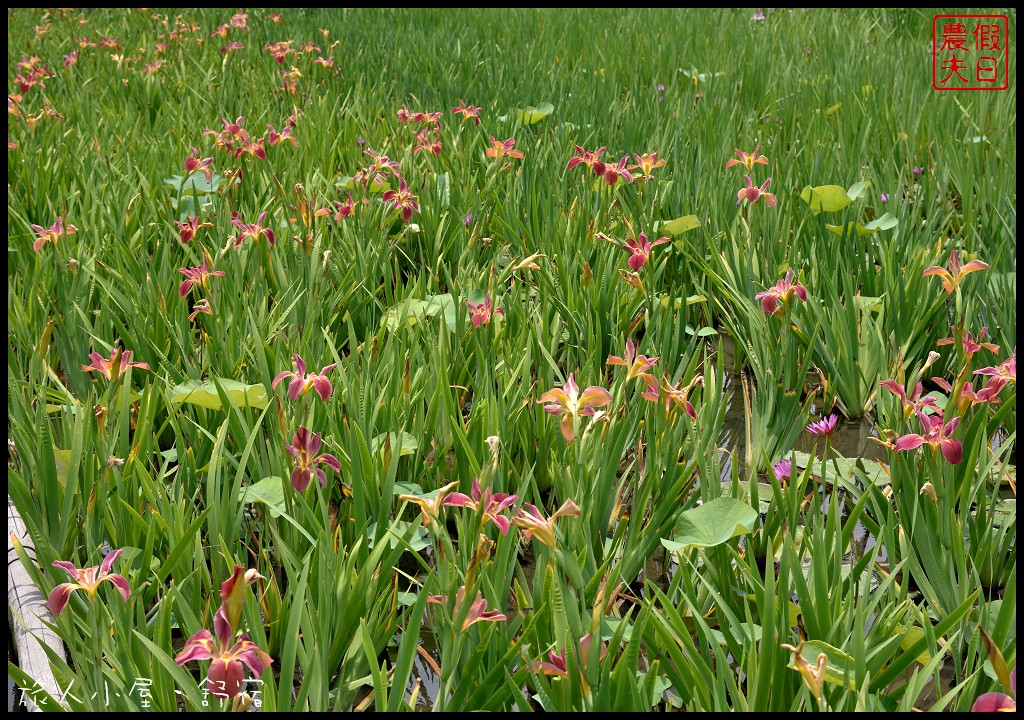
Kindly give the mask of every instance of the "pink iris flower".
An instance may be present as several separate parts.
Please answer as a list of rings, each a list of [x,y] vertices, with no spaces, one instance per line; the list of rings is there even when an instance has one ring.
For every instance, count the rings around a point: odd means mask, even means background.
[[[186,222],[174,221],[179,231],[179,239],[183,244],[187,244],[195,235],[200,228],[209,227],[213,227],[212,223],[201,223],[199,216],[187,216]]]
[[[1016,349],[1014,348],[1013,352],[1009,358],[997,366],[987,367],[974,371],[974,374],[981,375],[990,376],[989,384],[994,386],[997,382],[1000,391],[1007,383],[1012,382],[1015,386],[1016,378]]]
[[[595,407],[601,407],[609,404],[612,400],[610,393],[602,387],[596,386],[587,387],[581,395],[572,373],[562,389],[554,388],[544,393],[537,402],[550,404],[545,405],[544,410],[549,413],[562,416],[560,429],[567,443],[572,443],[575,433],[574,422],[576,418],[595,415]]]
[[[490,295],[486,294],[483,303],[475,304],[467,300],[466,304],[469,309],[474,327],[489,324],[493,314],[501,314],[504,318],[504,313],[502,307],[494,308]]]
[[[657,378],[649,374],[643,374],[642,378],[647,386],[647,391],[641,394],[641,397],[652,402],[657,402],[664,396],[666,413],[670,412],[674,406],[684,411],[691,419],[696,420],[696,412],[688,397],[691,391],[698,386],[703,386],[703,379],[702,375],[696,375],[687,386],[679,387],[681,382],[674,386],[669,381],[667,377],[663,377],[660,384]]]
[[[980,329],[978,338],[976,342],[973,334],[969,331],[964,330],[960,337],[965,355],[969,360],[975,354],[983,348],[987,349],[993,353],[999,353],[999,346],[988,342],[983,342],[989,328],[986,326]],[[956,326],[950,326],[954,331],[954,336],[940,339],[936,342],[936,346],[952,345],[956,343]]]
[[[533,538],[553,549],[557,546],[555,534],[555,521],[558,517],[569,516],[581,516],[581,510],[573,501],[567,499],[551,516],[546,518],[538,508],[531,504],[524,504],[522,508],[518,509],[512,519],[510,523],[524,530],[524,534],[527,539]]]
[[[440,156],[442,151],[442,145],[439,134],[439,129],[432,129],[428,127],[424,127],[417,133],[416,140],[417,144],[414,148],[414,155],[419,152],[423,151],[432,153],[436,156]]]
[[[122,548],[108,554],[100,565],[82,569],[76,568],[72,563],[65,561],[54,561],[53,566],[63,569],[71,576],[74,582],[64,583],[55,587],[48,597],[47,604],[52,613],[57,617],[61,614],[69,601],[72,592],[79,589],[84,590],[88,595],[90,602],[94,600],[98,592],[98,588],[101,582],[108,581],[112,583],[120,593],[125,601],[129,600],[131,591],[127,580],[119,574],[110,572],[113,564],[123,552]]]
[[[298,146],[297,139],[291,136],[292,126],[286,126],[279,134],[272,125],[268,124],[268,135],[267,140],[269,145],[273,146],[283,142],[290,142],[294,148]]]
[[[973,272],[988,269],[989,265],[979,260],[974,260],[961,267],[956,250],[950,252],[949,260],[945,268],[934,266],[928,268],[923,271],[921,276],[939,276],[943,287],[947,294],[951,294],[959,288],[961,282],[965,276]]]
[[[241,693],[245,686],[244,665],[258,678],[273,662],[271,656],[256,645],[244,633],[233,643],[235,628],[240,619],[247,587],[259,577],[255,570],[250,570],[241,575],[242,566],[236,565],[232,577],[222,584],[221,595],[223,602],[214,617],[215,635],[204,629],[191,636],[174,660],[179,666],[191,661],[212,660],[207,676],[207,687],[210,693],[220,699],[230,699]]]
[[[489,136],[490,147],[486,148],[485,152],[486,156],[497,160],[506,157],[520,159],[524,158],[523,152],[514,149],[515,143],[515,138],[510,138],[503,141],[496,140],[493,136]]]
[[[226,150],[232,153],[234,142],[248,142],[249,137],[247,132],[240,126],[245,116],[239,116],[234,123],[230,123],[225,118],[220,118],[223,128],[220,132],[210,129],[205,129],[201,134],[214,136],[215,146]]]
[[[296,353],[292,356],[296,367],[296,371],[284,371],[278,374],[272,381],[272,389],[276,390],[279,383],[285,378],[292,377],[287,393],[292,400],[296,400],[301,395],[313,390],[320,396],[321,400],[325,402],[329,400],[333,392],[332,384],[327,377],[327,373],[336,368],[337,364],[333,363],[326,366],[318,373],[306,373],[306,364],[301,356]]]
[[[225,271],[210,271],[206,262],[197,267],[179,268],[179,272],[186,277],[179,289],[179,296],[184,297],[192,290],[195,285],[200,285],[203,289],[207,288],[207,281],[209,277],[224,276]]]
[[[793,269],[789,268],[784,279],[778,281],[775,286],[755,295],[755,299],[761,301],[761,309],[768,314],[779,314],[789,305],[794,296],[803,301],[807,300],[806,288],[792,281]]]
[[[478,622],[497,622],[507,620],[506,616],[499,611],[486,609],[486,602],[478,591],[476,598],[469,606],[461,626],[461,630],[465,631],[472,625]],[[457,592],[453,612],[453,620],[457,621],[458,617],[463,611],[463,605],[465,601],[465,586],[461,586]],[[434,604],[447,604],[448,597],[440,595],[428,596],[427,601]]]
[[[445,497],[457,487],[459,481],[454,481],[437,490],[432,496],[423,496],[402,494],[398,496],[399,500],[411,502],[416,504],[420,507],[422,516],[422,522],[425,527],[429,527],[431,523],[439,518],[443,510],[444,501]]]
[[[213,316],[213,311],[207,298],[202,298],[193,303],[193,312],[189,315],[188,319],[190,323],[195,321],[195,318],[200,314],[207,314]]]
[[[632,154],[637,164],[629,166],[629,170],[639,170],[644,178],[650,178],[652,171],[665,165],[667,161],[658,158],[659,153],[655,152],[651,154],[644,154],[640,155]]]
[[[464,120],[472,119],[476,125],[479,125],[480,120],[479,115],[482,109],[481,107],[467,106],[460,98],[458,106],[454,107],[451,111],[453,115],[456,114],[462,115]]]
[[[628,368],[627,375],[627,380],[631,380],[639,377],[645,373],[658,361],[659,357],[648,357],[644,355],[636,353],[635,345],[631,339],[628,339],[625,348],[624,357],[610,355],[607,360],[607,365],[620,366]]]
[[[901,401],[905,420],[915,413],[923,412],[927,407],[937,412],[938,408],[935,398],[931,396],[921,397],[923,390],[923,384],[918,382],[913,391],[908,395],[904,386],[899,384],[893,379],[880,382],[880,386],[895,394]]]
[[[653,247],[670,242],[672,238],[666,237],[661,237],[651,243],[645,233],[641,232],[637,238],[627,240],[624,247],[631,255],[627,263],[634,272],[639,271],[647,261],[652,251]]]
[[[355,207],[351,194],[349,194],[346,201],[343,203],[339,201],[332,201],[336,207],[336,211],[333,216],[333,220],[337,223],[341,223],[343,219],[352,215],[354,211]]]
[[[978,697],[972,707],[970,712],[1016,712],[1016,704],[1015,700],[1016,686],[1016,667],[1010,673],[1010,691],[1012,695],[996,692],[986,693]]]
[[[267,156],[263,137],[251,142],[248,140],[242,141],[238,147],[234,151],[235,158],[240,157],[244,153],[262,160],[266,160]]]
[[[150,366],[144,362],[129,362],[133,351],[123,351],[120,345],[111,351],[110,359],[106,359],[96,352],[90,353],[89,359],[93,361],[91,365],[82,365],[83,372],[96,371],[100,373],[109,380],[113,380],[115,376],[120,379],[130,367],[137,367],[141,369],[150,370]]]
[[[234,239],[235,245],[239,247],[246,238],[250,238],[256,241],[262,236],[266,236],[269,243],[272,247],[276,242],[276,237],[273,231],[268,227],[261,226],[268,212],[264,211],[259,217],[256,223],[252,224],[247,224],[237,219],[233,219],[230,223],[241,230]]]
[[[316,465],[325,464],[330,467],[336,472],[341,472],[340,462],[333,454],[321,453],[322,444],[321,433],[311,434],[303,425],[298,430],[293,437],[292,444],[286,446],[286,450],[295,460],[297,464],[291,473],[290,480],[293,487],[297,492],[302,493],[307,489],[314,471],[322,487],[327,487],[326,471]]]
[[[32,224],[31,228],[38,235],[33,244],[33,250],[37,253],[42,249],[47,242],[51,242],[56,246],[61,235],[65,236],[76,233],[78,230],[74,225],[68,224],[65,228],[62,217],[58,216],[52,225],[48,228],[44,228],[38,225]]]
[[[373,150],[365,150],[364,154],[369,155],[374,161],[367,167],[359,170],[353,177],[353,183],[360,183],[365,190],[372,183],[381,186],[386,182],[388,172],[398,177],[399,162],[390,160],[386,155],[377,155]]]
[[[758,164],[769,165],[767,157],[758,155],[760,145],[757,145],[752,153],[746,153],[734,148],[734,151],[740,159],[731,159],[727,161],[726,166],[728,168],[737,165],[742,165],[746,167],[749,172],[753,170],[753,165]]]
[[[571,158],[568,162],[567,170],[571,170],[578,165],[583,164],[594,171],[596,175],[604,175],[605,163],[599,160],[600,155],[605,151],[606,146],[603,146],[594,151],[589,151],[578,145],[574,145],[577,155]]]
[[[755,203],[763,196],[768,207],[774,207],[777,203],[777,199],[775,195],[766,190],[771,181],[771,177],[767,179],[759,188],[753,185],[749,175],[744,175],[745,181],[745,188],[740,189],[737,194],[737,207],[745,199],[751,204]]]
[[[976,391],[972,382],[968,381],[964,383],[961,389],[957,408],[959,416],[964,414],[969,406],[981,404],[997,404],[1001,402],[999,395],[1004,385],[996,378],[990,378],[989,382],[983,387]],[[932,380],[941,388],[948,393],[952,393],[954,389],[952,384],[940,377],[933,377]]]
[[[409,191],[408,186],[404,178],[399,176],[399,189],[386,191],[381,197],[382,202],[391,202],[394,207],[401,210],[402,221],[407,222],[411,219],[413,212],[419,212],[418,196]]]
[[[627,168],[628,156],[623,156],[617,164],[608,163],[605,167],[603,175],[605,181],[607,185],[612,186],[616,184],[620,177],[628,184],[633,182],[633,177],[631,172]]]
[[[550,662],[534,661],[532,665],[534,671],[553,677],[564,679],[569,679],[567,651],[564,649],[559,653],[550,650],[548,656]],[[578,640],[578,653],[577,657],[580,673],[580,680],[585,690],[589,687],[585,678],[587,668],[591,661],[591,648],[593,640],[593,633],[589,633]],[[598,651],[598,661],[603,660],[607,653],[607,646],[602,642]]]
[[[494,523],[499,529],[502,535],[506,535],[510,526],[510,519],[500,513],[516,502],[517,496],[504,493],[492,493],[490,487],[482,491],[478,479],[474,477],[470,496],[457,492],[452,492],[445,497],[441,504],[450,507],[468,507],[475,511],[482,511],[484,518]]]
[[[202,171],[208,183],[211,181],[211,172],[210,167],[214,161],[213,157],[200,158],[199,150],[194,147],[190,147],[191,155],[187,156],[184,161],[184,167],[186,172],[189,176],[198,171]]]
[[[951,437],[959,422],[960,418],[956,417],[945,423],[943,415],[926,415],[921,412],[917,413],[925,434],[907,434],[900,437],[896,440],[894,449],[899,452],[915,449],[926,443],[934,449],[940,449],[944,458],[951,464],[959,464],[962,460],[962,454],[963,450],[961,442]]]

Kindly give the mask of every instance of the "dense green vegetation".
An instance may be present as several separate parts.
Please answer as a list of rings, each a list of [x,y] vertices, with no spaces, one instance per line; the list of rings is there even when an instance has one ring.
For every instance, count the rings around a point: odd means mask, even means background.
[[[39,562],[29,568],[53,610],[69,659],[51,663],[71,709],[217,709],[220,697],[270,710],[651,710],[967,710],[983,692],[1010,692],[1015,653],[1016,92],[936,92],[931,85],[932,14],[915,11],[368,10],[266,12],[9,10],[8,291],[9,493],[30,531]],[[879,441],[877,459],[840,457],[833,440],[849,421]],[[743,422],[740,443],[723,431],[729,411]]]

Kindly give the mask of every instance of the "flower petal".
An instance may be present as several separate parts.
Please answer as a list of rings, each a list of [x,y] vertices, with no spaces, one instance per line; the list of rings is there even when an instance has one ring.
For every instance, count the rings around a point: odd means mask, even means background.
[[[452,492],[445,496],[442,502],[442,506],[465,507],[475,505],[475,502],[468,496],[459,492]]]
[[[544,393],[538,400],[537,403],[556,403],[564,407],[568,405],[569,398],[563,390],[559,388],[554,388]]]
[[[960,441],[950,438],[944,438],[940,444],[941,451],[946,461],[956,466],[962,462],[963,448]]]
[[[311,477],[311,473],[309,469],[305,469],[300,467],[293,468],[290,478],[291,484],[296,491],[300,493],[304,492],[308,487]]]
[[[204,629],[199,631],[189,638],[182,650],[175,658],[175,664],[182,665],[193,660],[204,660],[212,658],[214,647],[213,636],[209,631]]]
[[[574,438],[574,430],[572,416],[568,413],[563,416],[560,425],[560,429],[563,436],[567,443],[571,444]]]
[[[62,613],[70,598],[71,593],[81,586],[71,583],[64,583],[55,587],[48,596],[47,605],[54,616],[58,616]]]
[[[510,525],[510,521],[508,517],[499,514],[489,513],[488,518],[498,526],[503,536],[507,535]]]
[[[985,693],[977,698],[971,709],[971,712],[1008,712],[1016,710],[1016,702],[1009,696],[1002,693]]]
[[[242,663],[237,660],[226,660],[219,657],[214,657],[207,675],[207,687],[211,695],[219,699],[232,699],[240,693],[244,685],[244,671]]]
[[[923,436],[915,434],[909,434],[900,437],[896,441],[894,448],[897,451],[902,451],[914,449],[927,442]]]
[[[257,677],[261,675],[267,667],[271,665],[273,661],[270,655],[261,649],[254,643],[246,638],[238,642],[234,647],[233,652],[241,662],[245,664]]]
[[[118,549],[111,552],[105,557],[100,566],[99,573],[100,577],[109,573],[114,563],[117,559],[123,553],[123,549]]]
[[[104,579],[110,581],[117,589],[121,594],[126,603],[130,599],[131,590],[128,581],[122,575],[114,573],[109,573]]]
[[[583,391],[578,400],[578,405],[588,405],[596,407],[601,407],[608,404],[612,401],[612,396],[605,388],[597,386],[590,386]]]
[[[51,565],[65,570],[74,580],[79,581],[81,578],[80,572],[71,562],[65,561],[54,561]]]

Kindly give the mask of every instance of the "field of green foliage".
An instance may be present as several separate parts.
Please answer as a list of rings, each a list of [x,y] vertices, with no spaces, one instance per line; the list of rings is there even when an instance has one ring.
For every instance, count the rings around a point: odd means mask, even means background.
[[[78,710],[681,710],[834,711],[987,708],[1014,705],[1016,652],[1016,127],[1015,46],[1008,91],[943,93],[932,89],[932,14],[919,11],[446,10],[8,11],[8,491],[30,534],[37,561],[19,548],[67,652],[50,660],[62,697],[32,696],[40,706]],[[13,659],[8,674],[22,689],[34,685]],[[840,439],[853,432],[864,440],[855,453]]]

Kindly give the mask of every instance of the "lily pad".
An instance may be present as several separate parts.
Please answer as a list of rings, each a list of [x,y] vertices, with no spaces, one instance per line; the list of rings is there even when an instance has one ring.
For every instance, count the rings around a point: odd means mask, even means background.
[[[392,548],[397,547],[403,537],[408,537],[412,527],[412,537],[408,539],[409,546],[415,553],[430,546],[427,530],[418,521],[414,524],[403,521],[395,521],[385,536]],[[373,549],[376,526],[376,522],[367,527],[367,534],[369,541],[369,547]]]
[[[825,681],[831,684],[845,687],[850,690],[856,690],[856,682],[853,674],[856,664],[851,656],[835,647],[821,641],[814,640],[803,643],[801,655],[812,667],[816,667],[819,654],[824,653],[827,658],[825,669]],[[788,667],[796,669],[795,659],[791,659]]]
[[[800,197],[810,206],[811,212],[818,215],[821,211],[832,212],[837,212],[850,205],[853,201],[845,188],[837,185],[827,185],[815,187],[808,185],[802,191]]]
[[[170,200],[172,207],[179,211],[180,218],[184,221],[189,215],[201,215],[211,212],[214,206],[215,194],[224,180],[220,174],[213,172],[208,182],[203,172],[197,172],[187,177],[177,175],[164,179],[164,184],[170,189],[172,196]]]
[[[243,504],[261,502],[265,504],[273,517],[279,517],[285,514],[286,510],[284,494],[284,485],[281,477],[275,476],[270,476],[250,485],[239,488],[239,502]]]
[[[428,497],[424,495],[421,485],[415,483],[398,481],[393,484],[393,494],[398,495],[413,495],[419,497]],[[436,491],[430,495],[436,495]]]
[[[901,635],[900,645],[903,650],[908,651],[925,635],[923,629],[915,626],[907,627],[900,626],[895,629],[897,634]],[[915,658],[918,663],[925,666],[930,661],[932,657],[929,651],[925,649]]]
[[[335,184],[339,190],[355,190],[357,186],[352,176],[342,176]],[[390,189],[390,184],[387,182],[380,183],[376,181],[371,181],[366,189],[369,193],[381,193]],[[359,187],[361,189],[361,184]]]
[[[383,451],[385,444],[385,438],[387,438],[387,446],[393,451],[398,443],[396,432],[388,432],[376,436],[371,440],[370,447],[372,453]],[[412,455],[418,448],[418,442],[416,438],[410,434],[403,431],[401,434],[401,456]]]
[[[662,544],[668,551],[677,551],[690,547],[711,547],[719,545],[736,536],[752,532],[758,520],[758,512],[745,503],[732,497],[723,496],[681,514],[676,524],[674,537],[670,540],[662,539]]]
[[[826,468],[827,478],[835,475],[837,466],[840,477],[851,482],[862,477],[879,488],[889,485],[891,481],[890,477],[883,464],[869,459],[837,457],[828,461]],[[793,451],[797,466],[801,470],[806,468],[811,457],[807,452]],[[816,475],[820,477],[821,469],[821,462],[815,457],[814,462]]]
[[[194,380],[180,384],[171,390],[171,403],[187,403],[219,411],[223,406],[214,380],[200,381]],[[240,407],[247,406],[258,409],[265,409],[269,402],[266,390],[262,384],[248,385],[235,380],[219,378],[215,379],[234,403]]]
[[[282,517],[300,532],[312,545],[317,546],[317,540],[296,520],[286,512],[285,495],[285,487],[282,478],[277,476],[269,476],[249,486],[240,487],[238,496],[239,502],[243,504],[258,502],[265,504],[272,517]]]
[[[749,623],[739,623],[738,626],[726,626],[736,641],[741,644],[760,643],[763,635],[763,630],[760,625]],[[723,646],[727,644],[727,640],[723,631],[712,628],[711,633],[719,645]]]
[[[839,235],[844,235],[844,232],[853,232],[854,226],[859,237],[862,236],[872,234],[880,230],[888,230],[894,228],[898,225],[898,220],[890,213],[886,213],[875,220],[865,224],[849,222],[844,230],[843,226],[826,224],[826,227],[831,231]]]
[[[209,182],[203,173],[197,172],[184,179],[179,175],[175,175],[170,178],[164,179],[164,183],[177,193],[185,195],[203,195],[216,192],[224,178],[216,172],[212,172]]]
[[[659,297],[658,302],[661,307],[666,309],[670,307],[670,303],[677,310],[683,306],[684,302],[687,306],[696,304],[707,303],[707,298],[703,295],[693,295],[685,298],[681,297],[672,298],[665,294]]]
[[[71,453],[71,449],[64,449],[54,448],[53,452],[56,478],[61,487],[66,487],[69,471],[69,466]]]
[[[431,318],[441,314],[450,330],[454,332],[456,328],[456,314],[455,301],[451,294],[429,296],[424,299],[407,299],[388,310],[384,317],[384,322],[389,330],[395,331],[403,324],[414,325],[423,318]]]
[[[719,77],[725,75],[725,71],[719,71],[712,73],[702,73],[692,66],[688,69],[678,68],[678,72],[679,72],[692,79],[696,82],[705,82],[712,77]]]
[[[656,232],[674,237],[680,234],[694,229],[700,227],[700,223],[696,215],[687,215],[672,220],[656,226]]]
[[[865,194],[871,184],[870,181],[859,181],[861,182],[854,183],[846,192],[851,201],[855,201]]]
[[[510,117],[515,118],[519,124],[524,125],[534,124],[542,120],[549,115],[553,113],[555,107],[550,103],[542,103],[537,106],[529,106],[515,111],[509,115],[498,117],[499,121],[508,121]]]

